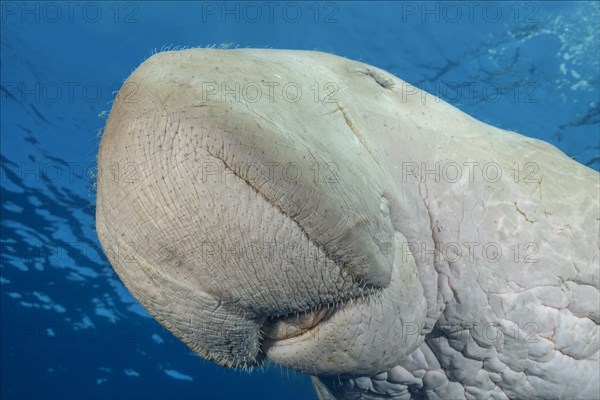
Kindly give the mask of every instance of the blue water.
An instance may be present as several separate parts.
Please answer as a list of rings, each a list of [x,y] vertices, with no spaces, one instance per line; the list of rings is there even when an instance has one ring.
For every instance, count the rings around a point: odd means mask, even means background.
[[[596,170],[600,169],[599,143],[600,7],[598,2],[504,3],[400,3],[326,2],[322,3],[264,2],[251,3],[191,2],[98,3],[96,2],[2,3],[1,54],[1,212],[1,399],[99,398],[256,399],[315,398],[308,378],[272,365],[252,373],[228,370],[200,359],[153,320],[125,290],[100,250],[94,227],[95,194],[94,187],[95,159],[101,132],[115,90],[140,62],[164,47],[219,45],[321,50],[376,65],[444,99],[480,120],[550,142],[575,159]]]

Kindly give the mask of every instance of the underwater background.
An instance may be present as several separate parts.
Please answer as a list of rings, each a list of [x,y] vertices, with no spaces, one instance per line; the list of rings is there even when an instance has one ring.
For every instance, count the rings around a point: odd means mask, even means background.
[[[94,230],[96,156],[102,130],[115,93],[134,68],[157,51],[187,47],[249,47],[318,50],[373,64],[445,100],[486,123],[548,141],[574,159],[596,170],[600,170],[600,2],[199,2],[18,2],[4,1],[1,5],[1,370],[1,399],[248,399],[316,399],[308,377],[271,365],[250,373],[224,369],[197,356],[151,318],[122,285],[102,253]]]

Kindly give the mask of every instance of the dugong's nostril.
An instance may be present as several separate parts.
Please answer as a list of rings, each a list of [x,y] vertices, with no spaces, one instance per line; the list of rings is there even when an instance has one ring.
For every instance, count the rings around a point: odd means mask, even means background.
[[[362,72],[360,73],[367,75],[373,79],[378,85],[385,89],[389,89],[393,88],[394,84],[394,81],[389,77],[384,76],[381,72],[373,70],[374,69],[367,68],[365,72],[360,71]]]

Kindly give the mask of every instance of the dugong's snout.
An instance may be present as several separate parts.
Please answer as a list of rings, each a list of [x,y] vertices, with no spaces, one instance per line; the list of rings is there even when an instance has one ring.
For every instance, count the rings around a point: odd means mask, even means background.
[[[293,105],[261,101],[251,104],[207,98],[202,91],[206,82],[225,82],[230,85],[264,79],[267,73],[248,59],[233,57],[228,52],[161,53],[148,59],[130,77],[123,88],[136,87],[136,98],[114,103],[102,140],[98,163],[101,170],[116,165],[136,171],[132,179],[110,179],[106,174],[98,178],[97,229],[103,248],[126,247],[131,255],[126,259],[107,249],[108,258],[127,287],[154,317],[201,356],[227,366],[252,366],[264,359],[263,336],[271,344],[300,335],[331,317],[337,305],[373,294],[390,285],[396,251],[388,201],[383,193],[388,184],[376,161],[359,147],[358,154],[348,154],[348,146],[355,146],[355,136],[334,126],[307,131],[301,110],[314,108],[310,98]],[[295,78],[283,63],[271,66],[277,75],[292,82]],[[326,180],[319,168],[329,168],[334,177]],[[218,68],[227,63],[237,63],[237,68]]]

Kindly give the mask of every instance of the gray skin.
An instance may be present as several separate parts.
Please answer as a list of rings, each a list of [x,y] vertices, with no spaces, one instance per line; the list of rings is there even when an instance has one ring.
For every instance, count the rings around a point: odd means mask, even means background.
[[[484,124],[433,96],[420,91],[379,68],[321,52],[247,49],[233,50],[195,49],[155,54],[138,67],[127,80],[114,102],[100,145],[97,191],[97,232],[109,260],[127,288],[156,319],[202,357],[227,367],[248,368],[270,360],[311,375],[320,399],[422,399],[599,398],[599,174],[573,160],[549,144]]]

